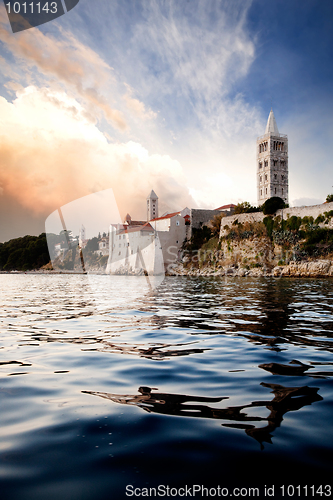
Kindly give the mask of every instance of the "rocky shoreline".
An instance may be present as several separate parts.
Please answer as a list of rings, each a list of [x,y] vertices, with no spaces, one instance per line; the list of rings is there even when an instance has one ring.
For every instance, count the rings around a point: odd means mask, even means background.
[[[229,265],[203,266],[199,268],[192,265],[186,267],[182,264],[170,265],[166,274],[168,276],[216,276],[242,277],[259,277],[263,276],[268,277],[308,277],[312,278],[321,277],[333,277],[333,260],[315,260],[311,261],[302,261],[298,262],[292,261],[289,264],[272,267],[256,267],[249,269],[235,265]],[[26,271],[0,271],[0,274],[33,274],[56,275],[61,274],[72,275],[85,274],[77,271],[63,270],[37,269]],[[92,274],[106,274],[103,270],[97,270]],[[143,275],[143,273],[132,273],[132,275]],[[116,273],[122,275],[127,273]]]
[[[214,267],[212,266],[205,266],[200,268],[194,267],[185,267],[180,264],[169,269],[167,274],[170,276],[218,276],[251,277],[259,277],[263,276],[270,277],[308,277],[312,278],[319,277],[333,277],[333,261],[329,260],[317,260],[313,261],[305,261],[295,262],[293,261],[286,265],[282,266],[276,266],[272,268],[264,267],[255,267],[251,269],[240,268],[236,265],[226,266],[219,265]]]

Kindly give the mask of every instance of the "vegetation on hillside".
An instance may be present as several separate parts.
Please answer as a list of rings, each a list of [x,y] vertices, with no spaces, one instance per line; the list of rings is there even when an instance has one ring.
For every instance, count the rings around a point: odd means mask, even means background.
[[[327,194],[326,201],[327,202],[333,202],[333,194],[329,194],[328,196]]]
[[[316,219],[310,216],[302,217],[292,216],[284,219],[280,216],[275,217],[271,215],[264,217],[263,221],[256,221],[240,223],[236,218],[230,226],[224,226],[225,234],[221,239],[215,228],[204,226],[193,231],[191,240],[184,245],[185,255],[185,266],[198,266],[196,267],[223,265],[226,261],[235,262],[236,267],[241,264],[243,268],[260,267],[270,265],[265,255],[269,249],[274,249],[277,257],[276,261],[277,265],[283,265],[291,260],[298,261],[314,258],[333,258],[333,229],[326,227],[333,217],[333,210],[319,215]],[[249,253],[239,262],[239,249],[233,255],[233,249],[237,243],[249,239]],[[258,243],[250,243],[255,239],[263,242],[257,247]]]
[[[225,228],[227,232],[223,239],[227,241],[247,239],[255,236],[260,237],[266,236],[271,239],[272,243],[280,246],[285,250],[292,250],[296,261],[309,257],[319,257],[326,256],[333,253],[333,229],[318,226],[322,223],[328,224],[333,215],[333,210],[320,215],[315,219],[310,216],[303,217],[291,216],[284,220],[279,216],[275,217],[269,216],[265,217],[262,222],[248,222],[241,224],[236,220],[230,229],[227,225]]]
[[[14,239],[4,243],[0,243],[0,270],[7,271],[17,270],[22,271],[37,269],[49,263],[50,260],[45,233],[43,233],[38,236],[26,236]]]

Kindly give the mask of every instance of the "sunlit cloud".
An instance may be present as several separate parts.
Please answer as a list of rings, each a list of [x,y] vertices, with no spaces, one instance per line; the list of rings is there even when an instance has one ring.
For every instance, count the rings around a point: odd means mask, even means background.
[[[134,216],[145,217],[146,198],[152,187],[157,191],[161,201],[161,209],[182,209],[185,205],[194,203],[186,188],[183,170],[179,162],[166,155],[151,154],[141,145],[130,141],[126,143],[109,143],[104,135],[87,116],[83,107],[76,101],[65,94],[44,88],[29,87],[18,92],[18,97],[11,103],[0,97],[0,116],[6,116],[6,121],[0,121],[0,184],[5,194],[33,212],[46,214],[67,203],[84,195],[112,187],[122,216],[131,211]]]
[[[11,53],[19,60],[24,61],[25,66],[37,68],[40,74],[48,78],[52,77],[73,89],[83,101],[94,106],[101,111],[108,122],[120,130],[126,130],[128,126],[122,112],[110,106],[108,99],[101,92],[101,85],[106,83],[112,76],[112,68],[100,58],[98,54],[75,39],[70,33],[60,30],[60,38],[56,39],[49,35],[45,35],[38,29],[24,31],[13,36],[8,27],[8,21],[5,16],[4,9],[0,8],[0,39]]]

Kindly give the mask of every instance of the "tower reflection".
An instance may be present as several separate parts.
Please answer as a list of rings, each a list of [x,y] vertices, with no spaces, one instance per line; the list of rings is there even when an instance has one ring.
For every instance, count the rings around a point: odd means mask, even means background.
[[[249,436],[258,441],[263,449],[263,442],[272,443],[272,432],[282,423],[285,413],[298,410],[317,401],[324,399],[317,393],[319,389],[306,386],[300,387],[285,387],[280,385],[261,383],[263,387],[272,389],[274,396],[272,400],[262,401],[255,401],[250,404],[223,408],[211,406],[220,402],[230,397],[206,397],[157,392],[156,388],[143,386],[139,387],[137,395],[122,395],[104,392],[90,391],[82,391],[83,393],[101,397],[116,403],[137,406],[147,412],[168,415],[176,415],[186,417],[204,418],[233,421],[238,423],[224,423],[223,426],[241,429]],[[251,416],[242,410],[258,407],[266,407],[270,412],[267,417]],[[260,427],[246,422],[259,422],[261,421],[268,422],[266,426]]]

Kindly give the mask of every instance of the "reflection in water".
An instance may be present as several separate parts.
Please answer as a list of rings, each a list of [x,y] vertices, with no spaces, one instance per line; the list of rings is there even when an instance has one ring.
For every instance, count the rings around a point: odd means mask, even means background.
[[[82,348],[82,351],[89,352],[93,351],[114,353],[126,355],[132,355],[150,359],[167,359],[170,357],[202,353],[211,349],[209,348],[190,348],[186,346],[195,344],[197,342],[177,343],[173,344],[167,343],[150,343],[146,344],[142,343],[139,344],[123,342],[113,342],[109,341],[110,335],[106,338],[93,336],[81,336],[73,337],[54,335],[54,333],[50,334],[42,333],[30,335],[25,345],[39,345],[30,342],[50,342],[74,344],[92,345],[95,347],[87,348]],[[119,335],[111,335],[111,337],[119,337]]]
[[[333,375],[333,371],[326,371],[318,372],[304,373],[308,370],[313,367],[311,365],[307,365],[297,360],[293,360],[287,365],[279,363],[272,363],[260,364],[259,367],[275,375],[300,376],[304,375],[309,376],[316,378],[325,378]]]
[[[245,429],[246,434],[252,437],[258,441],[263,449],[263,442],[272,443],[271,439],[272,437],[270,433],[280,426],[284,416],[287,412],[299,410],[305,406],[310,405],[314,402],[324,400],[321,396],[316,393],[320,389],[306,386],[300,387],[285,387],[280,385],[261,383],[263,387],[271,388],[274,395],[273,400],[265,402],[253,402],[251,406],[255,407],[264,406],[271,412],[267,418],[269,424],[262,428],[257,428],[254,426],[242,426],[241,428]],[[226,426],[239,427],[234,424],[223,424]]]
[[[258,427],[248,424],[221,424],[226,427],[232,427],[245,430],[246,434],[257,440],[263,449],[263,442],[272,443],[270,433],[280,426],[284,415],[290,411],[295,411],[314,402],[324,399],[316,393],[320,389],[305,386],[301,387],[285,387],[280,385],[261,383],[263,387],[271,388],[274,398],[270,401],[255,401],[248,405],[222,408],[216,408],[199,403],[219,403],[229,397],[202,397],[177,394],[154,392],[158,389],[143,386],[138,389],[139,395],[122,395],[103,392],[89,391],[82,391],[83,393],[98,396],[120,404],[137,406],[150,413],[188,417],[206,418],[244,422],[268,421],[268,425],[264,427]],[[270,412],[269,417],[250,416],[241,410],[259,407],[266,407]]]
[[[331,293],[331,283],[327,280],[293,281],[289,279],[260,279],[256,281],[210,279],[204,280],[195,278],[184,281],[179,292],[167,296],[170,307],[178,310],[177,316],[173,316],[171,322],[168,316],[158,325],[160,328],[170,326],[189,329],[191,334],[230,334],[244,337],[255,344],[267,346],[270,350],[279,352],[288,348],[287,344],[315,347],[332,352],[333,304],[327,298]],[[167,280],[162,287],[160,296],[155,296],[152,302],[154,306],[162,306],[161,297],[165,300],[165,293],[170,285]],[[145,309],[149,310],[149,299],[146,299]],[[156,324],[155,318],[151,318],[151,322]]]
[[[116,293],[125,299],[120,308],[110,295],[107,276],[93,277],[101,286],[100,295],[94,293],[86,275],[0,275],[0,340],[1,411],[0,484],[1,498],[33,498],[37,500],[68,498],[110,498],[110,490],[115,498],[123,498],[126,484],[142,486],[157,484],[192,484],[194,479],[213,486],[220,480],[227,486],[270,484],[280,481],[289,484],[315,477],[328,478],[332,468],[332,387],[333,309],[332,280],[301,280],[258,278],[166,278],[159,290],[145,295],[140,288],[137,300],[131,301],[127,291],[135,282],[115,276]],[[152,387],[141,387],[137,393],[138,380]],[[103,300],[100,308],[96,308],[96,298]]]
[[[145,358],[156,359],[167,359],[170,357],[202,353],[211,349],[195,348],[178,349],[181,346],[185,346],[193,343],[179,343],[174,345],[170,344],[160,344],[151,346],[127,344],[106,342],[104,341],[102,346],[92,349],[83,349],[87,351],[97,351],[114,353],[139,356]],[[168,348],[173,347],[173,350]]]

